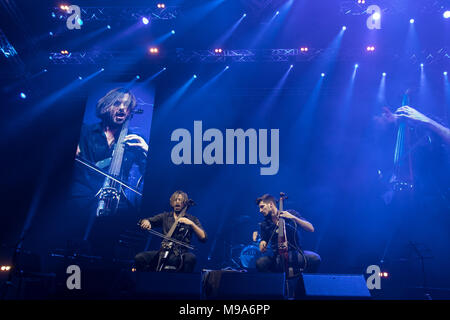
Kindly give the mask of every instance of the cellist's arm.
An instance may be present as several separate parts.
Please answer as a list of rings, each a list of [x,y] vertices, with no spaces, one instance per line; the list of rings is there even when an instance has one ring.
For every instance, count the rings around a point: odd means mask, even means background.
[[[205,231],[201,228],[195,223],[191,220],[185,217],[181,217],[178,221],[179,223],[183,223],[192,227],[193,230],[201,242],[202,241],[206,241],[207,236],[206,235]]]
[[[300,218],[286,211],[282,211],[280,214],[281,217],[290,219],[294,221],[305,230],[310,232],[314,232],[314,228],[312,224],[306,220]]]
[[[398,108],[394,114],[396,118],[402,118],[408,120],[412,124],[418,126],[423,126],[431,130],[437,134],[448,144],[450,144],[450,129],[442,125],[430,118],[421,113],[415,109],[409,106],[403,106]]]

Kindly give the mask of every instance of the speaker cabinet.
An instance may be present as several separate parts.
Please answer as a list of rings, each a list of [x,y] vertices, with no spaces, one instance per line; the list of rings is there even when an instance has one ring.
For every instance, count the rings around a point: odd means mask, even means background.
[[[304,274],[299,278],[296,294],[296,299],[370,299],[371,296],[366,284],[366,281],[363,275],[349,275],[327,274]]]
[[[239,300],[246,299],[284,299],[285,295],[285,278],[283,273],[254,273],[220,270],[214,271],[207,271],[203,273],[202,297],[205,299],[235,299]]]

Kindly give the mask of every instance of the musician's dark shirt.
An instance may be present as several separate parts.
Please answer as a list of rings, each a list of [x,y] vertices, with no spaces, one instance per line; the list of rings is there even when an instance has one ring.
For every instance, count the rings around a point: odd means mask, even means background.
[[[264,219],[260,224],[261,240],[265,240],[277,255],[278,241],[277,227],[274,223],[270,215],[267,215]],[[289,250],[301,249],[300,243],[299,232],[298,233],[300,227],[291,219],[284,218],[286,231],[287,240],[289,245]],[[285,210],[301,219],[303,219],[299,213],[294,210]]]
[[[78,157],[108,173],[111,158],[115,147],[115,143],[109,146],[101,123],[83,125],[81,132],[79,143],[80,152]],[[88,168],[81,164],[77,163],[74,174],[74,181],[71,192],[73,196],[78,198],[85,197],[92,199],[102,186],[105,179],[104,176]],[[128,183],[131,168],[134,163],[136,163],[141,174],[145,171],[146,155],[143,151],[125,147],[122,165],[122,174],[119,178]]]
[[[156,215],[147,219],[149,220],[153,227],[162,227],[163,233],[167,234],[175,221],[173,211],[169,212],[164,212]],[[191,227],[183,223],[179,223],[172,236],[172,238],[182,241],[190,245],[193,231]],[[201,229],[205,232],[205,238],[201,240],[199,239],[202,242],[206,242],[207,238],[206,233],[197,217],[191,215],[186,212],[185,217],[192,221]],[[184,247],[179,247],[180,251],[185,251]]]
[[[116,144],[114,143],[109,147],[106,136],[101,123],[96,123],[82,126],[79,144],[80,152],[79,156],[84,159],[90,162],[95,163],[111,157]],[[137,163],[142,173],[145,166],[145,162],[146,156],[145,152],[136,151],[134,152],[130,149],[125,148],[124,159],[124,166],[125,164],[124,172],[128,172],[133,163]],[[120,132],[120,129],[117,133],[117,136]]]

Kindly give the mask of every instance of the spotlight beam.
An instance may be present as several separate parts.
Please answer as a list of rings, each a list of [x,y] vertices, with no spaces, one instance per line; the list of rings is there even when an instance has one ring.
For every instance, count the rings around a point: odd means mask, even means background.
[[[27,114],[22,114],[15,119],[11,119],[10,123],[6,129],[6,134],[12,134],[21,130],[29,125],[33,120],[44,112],[55,103],[60,99],[72,91],[80,87],[93,78],[105,70],[103,68],[88,76],[82,80],[78,78],[67,85],[61,89],[53,93],[49,96],[36,105],[30,110],[27,110]]]

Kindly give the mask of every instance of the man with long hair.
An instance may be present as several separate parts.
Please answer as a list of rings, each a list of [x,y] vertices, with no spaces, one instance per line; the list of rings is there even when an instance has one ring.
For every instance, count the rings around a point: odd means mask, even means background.
[[[182,191],[175,191],[170,198],[171,211],[161,213],[149,218],[141,219],[140,226],[145,229],[149,230],[155,227],[162,227],[163,234],[167,235],[177,220],[177,225],[171,237],[171,238],[184,243],[190,245],[193,232],[201,242],[206,242],[207,236],[198,218],[187,213],[182,218],[180,215],[187,204],[189,199],[186,193]],[[196,262],[196,256],[188,250],[185,246],[175,243],[174,244],[166,261],[166,265],[179,272],[193,272]],[[139,253],[135,257],[135,264],[138,271],[155,271],[160,261],[160,251],[148,251]]]
[[[123,126],[126,121],[130,118],[136,107],[136,99],[132,92],[125,88],[115,88],[109,92],[99,100],[96,106],[96,116],[102,121],[91,125],[85,125],[82,129],[80,142],[77,149],[77,155],[89,161],[97,163],[112,156],[113,149]],[[129,149],[134,151],[135,161],[145,159],[148,150],[148,146],[144,139],[138,135],[134,134],[129,134],[125,137],[124,141]]]

